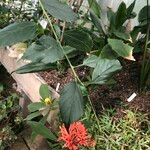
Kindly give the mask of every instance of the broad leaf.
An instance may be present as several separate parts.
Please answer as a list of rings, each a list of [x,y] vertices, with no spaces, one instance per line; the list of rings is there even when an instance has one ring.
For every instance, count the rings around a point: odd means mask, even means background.
[[[132,55],[133,51],[133,47],[129,46],[128,44],[124,44],[122,40],[112,39],[108,39],[108,44],[111,46],[112,50],[113,50],[120,56],[127,59],[135,61],[134,57]]]
[[[121,69],[122,67],[119,61],[117,60],[101,59],[100,58],[94,70],[92,75],[92,79],[91,84],[105,84],[115,72]]]
[[[139,13],[138,20],[140,23],[146,21],[147,23],[147,17],[150,22],[150,6],[146,6],[142,8]],[[147,12],[148,12],[148,13],[147,14]]]
[[[3,29],[1,30],[0,31],[0,46],[5,46],[12,45],[19,42],[23,42],[27,40],[32,39],[35,37],[36,33],[36,24],[33,22],[21,22],[19,23],[15,23],[11,24]]]
[[[116,29],[122,26],[125,21],[126,21],[127,13],[126,9],[126,5],[123,1],[119,6],[118,11],[117,9],[115,21]]]
[[[28,110],[31,112],[33,112],[45,107],[45,104],[41,102],[34,102],[36,103],[32,103],[28,105]]]
[[[88,58],[83,61],[83,65],[88,66],[94,68],[95,68],[97,63],[99,59],[100,58],[95,55],[92,55],[88,57]]]
[[[42,36],[39,40],[37,44],[33,43],[26,51],[23,57],[21,58],[24,59],[31,60],[33,62],[40,62],[38,61],[45,63],[45,64],[49,63],[53,63],[57,61],[62,59],[64,55],[60,46],[59,45],[56,40],[49,36]]]
[[[83,101],[83,97],[80,89],[77,83],[76,82],[72,82],[68,84],[63,88],[63,89],[60,96],[60,104],[59,102],[60,108],[60,112],[62,120],[66,125],[68,125],[80,119],[84,112],[83,110],[84,106]]]
[[[100,6],[97,2],[96,0],[88,0],[89,6],[96,15],[100,18],[101,10]]]
[[[116,52],[112,50],[112,49],[108,44],[106,45],[105,45],[101,52],[100,56],[102,57],[100,58],[114,59],[116,59],[118,56]]]
[[[31,63],[23,66],[17,69],[15,72],[19,74],[30,73],[36,72],[43,71],[50,69],[55,69],[57,67],[56,64],[50,64],[52,63],[46,64],[38,62],[34,62],[36,63]]]
[[[33,131],[37,134],[41,135],[46,138],[50,140],[56,141],[57,139],[57,137],[47,128],[40,122],[30,121],[28,121],[28,123],[31,127]]]
[[[92,49],[93,43],[92,39],[89,34],[81,30],[75,29],[73,30],[69,30],[64,33],[64,40],[66,44],[77,49],[78,50],[86,52],[88,52]]]
[[[43,99],[45,99],[51,97],[51,95],[50,91],[48,87],[48,85],[44,84],[43,83],[40,87],[39,91],[40,95],[42,98]]]
[[[49,13],[50,14],[54,17],[61,20],[69,22],[75,21],[77,18],[77,16],[73,11],[66,3],[62,3],[61,1],[57,0],[42,0],[42,2],[44,6],[44,7]]]

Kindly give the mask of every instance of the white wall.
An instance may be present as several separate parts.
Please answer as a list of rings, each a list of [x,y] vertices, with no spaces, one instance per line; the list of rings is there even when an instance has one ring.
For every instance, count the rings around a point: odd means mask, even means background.
[[[107,24],[106,14],[107,8],[108,7],[112,8],[114,12],[115,11],[116,11],[120,3],[123,1],[127,4],[128,7],[134,0],[98,0],[98,1],[102,8],[103,12],[103,18],[104,24]],[[138,14],[141,8],[145,6],[147,4],[147,0],[137,0],[136,3],[134,11]],[[133,20],[132,19],[133,25],[135,25],[139,22],[137,22],[137,18]],[[149,0],[149,4],[150,4],[150,0]]]

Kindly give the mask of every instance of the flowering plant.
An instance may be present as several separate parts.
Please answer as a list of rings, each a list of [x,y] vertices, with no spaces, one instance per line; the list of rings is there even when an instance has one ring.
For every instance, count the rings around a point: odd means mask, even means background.
[[[96,143],[88,134],[87,130],[84,125],[85,124],[83,124],[79,121],[77,122],[75,122],[70,125],[69,129],[68,131],[64,125],[63,124],[60,128],[60,135],[58,141],[62,141],[66,144],[63,145],[63,147],[67,147],[70,150],[78,150],[78,148],[82,146],[85,147],[93,147],[97,144]]]

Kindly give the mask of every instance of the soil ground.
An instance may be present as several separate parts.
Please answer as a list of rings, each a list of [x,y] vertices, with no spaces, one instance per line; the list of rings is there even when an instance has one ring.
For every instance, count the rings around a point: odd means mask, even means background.
[[[140,67],[138,62],[134,62],[123,60],[122,62],[123,68],[120,72],[115,75],[114,78],[116,80],[116,84],[109,86],[111,85],[98,85],[93,87],[89,87],[90,96],[95,108],[98,113],[105,109],[110,108],[115,108],[120,110],[121,112],[122,106],[128,106],[130,109],[146,113],[150,115],[150,93],[139,93],[138,87],[139,79],[139,73],[140,75],[139,69]],[[58,83],[60,83],[60,90],[59,88],[60,92],[64,85],[74,79],[70,69],[69,68],[66,72],[62,73],[56,70],[51,70],[40,73],[40,74],[46,81],[49,85],[55,89],[56,89]],[[77,70],[77,72],[80,77],[80,78],[84,79],[85,76],[89,75],[86,67],[85,68],[81,68]],[[137,95],[131,102],[127,102],[127,98],[128,98],[134,93],[138,94]]]

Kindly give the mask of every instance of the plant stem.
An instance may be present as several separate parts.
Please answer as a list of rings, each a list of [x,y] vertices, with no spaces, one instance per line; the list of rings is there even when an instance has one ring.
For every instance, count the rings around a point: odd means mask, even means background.
[[[68,63],[70,66],[76,80],[83,86],[86,86],[84,84],[79,78],[76,72],[75,71],[74,67],[71,63],[68,57],[64,51],[63,46],[62,48],[61,42],[60,42],[58,37],[53,26],[51,21],[47,13],[44,8],[43,3],[42,5],[41,0],[39,0],[39,3],[43,11],[43,12],[47,19],[51,27],[53,33],[56,39],[56,40],[61,48],[65,57],[68,62]],[[87,97],[93,111],[95,117],[98,124],[99,129],[100,129],[99,120],[96,114],[96,112],[94,108],[90,99],[89,94]]]
[[[64,55],[69,64],[72,71],[76,80],[82,85],[83,85],[83,84],[76,73],[73,66],[70,61],[68,57],[64,51],[63,46],[62,48],[61,42],[60,42],[58,37],[52,24],[51,20],[48,15],[44,8],[43,3],[42,5],[41,0],[39,0],[39,3],[41,7],[43,12],[47,19],[51,27],[51,28],[56,40],[61,48]]]
[[[150,60],[146,60],[147,54],[147,50],[149,38],[150,26],[149,20],[149,16],[148,15],[149,15],[149,11],[148,8],[147,9],[147,28],[146,39],[144,51],[142,65],[141,71],[140,86],[140,91],[141,91],[145,83],[143,83],[147,81],[145,81],[146,79],[145,78],[147,73],[149,73],[145,70],[147,70],[149,66],[149,62]],[[148,0],[147,1],[147,7],[148,7],[149,3]]]

